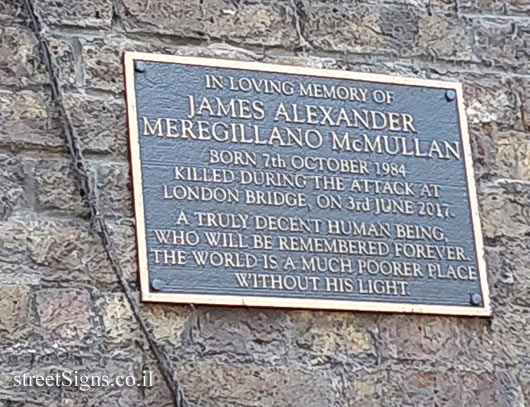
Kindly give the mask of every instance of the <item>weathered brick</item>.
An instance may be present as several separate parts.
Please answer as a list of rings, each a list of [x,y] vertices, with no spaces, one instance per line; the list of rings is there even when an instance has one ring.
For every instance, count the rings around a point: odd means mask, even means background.
[[[496,154],[500,177],[510,179],[530,181],[530,139],[527,134],[516,132],[506,132],[496,137]]]
[[[102,244],[99,236],[90,231],[88,223],[82,222],[50,220],[48,219],[30,220],[26,218],[14,218],[9,221],[0,222],[2,233],[0,241],[0,257],[23,266],[28,266],[45,281],[76,282],[90,282],[96,286],[111,287],[117,284],[116,277],[108,259],[106,251]]]
[[[380,350],[382,356],[401,360],[405,359],[412,360],[451,360],[459,355],[461,350],[457,327],[449,317],[442,317],[398,315],[386,316],[379,320],[379,327],[384,343],[383,349]]]
[[[296,33],[292,20],[294,11],[292,3],[286,0],[274,1],[270,0],[235,3],[227,0],[216,0],[210,1],[206,4],[199,0],[177,1],[163,1],[148,3],[136,0],[122,0],[125,17],[125,24],[129,32],[153,32],[192,38],[227,39],[233,42],[261,45],[279,45],[292,47],[296,38]]]
[[[526,236],[530,235],[530,189],[529,185],[523,183],[503,181],[479,186],[479,205],[481,209],[482,219],[482,227],[484,235],[486,239],[496,239],[505,237],[517,240],[525,240]]]
[[[530,309],[527,307],[523,307],[515,305],[511,305],[501,309],[494,309],[495,314],[491,324],[492,339],[496,344],[496,353],[500,355],[507,360],[507,363],[530,362],[530,355],[527,350],[530,349]]]
[[[445,7],[449,5],[454,5],[456,0],[437,0],[433,1],[429,0],[360,0],[359,2],[370,4],[381,4],[400,5],[406,4],[413,7],[420,8],[424,8],[432,10],[435,10],[441,7]]]
[[[82,217],[89,217],[89,210],[87,202],[80,194],[76,181],[71,161],[66,159],[49,159],[47,160],[37,160],[32,163],[34,166],[34,173],[38,206],[43,209],[59,211]]]
[[[339,67],[335,58],[329,56],[325,57],[321,57],[310,55],[299,56],[279,55],[266,55],[263,60],[263,62],[294,66],[324,69],[338,69]]]
[[[418,30],[418,18],[413,11],[404,12],[397,21],[395,25],[391,25],[385,29],[390,31],[393,26],[402,37],[394,39],[391,32],[383,32],[381,28],[383,24],[383,18],[380,12],[374,7],[344,3],[340,4],[334,3],[329,4],[323,3],[316,3],[307,12],[307,19],[304,32],[308,40],[318,48],[326,50],[356,52],[361,52],[398,55],[401,47],[410,47],[414,43]],[[399,29],[396,25],[402,24]]]
[[[291,326],[286,312],[278,310],[256,310],[241,308],[224,308],[212,307],[200,308],[192,317],[190,321],[191,327],[200,326],[200,330],[194,331],[189,341],[185,343],[185,348],[192,346],[193,352],[209,355],[221,352],[226,355],[237,355],[238,359],[249,360],[270,360],[270,358],[280,358],[289,352],[290,344],[289,338],[284,336],[280,327]]]
[[[485,253],[493,313],[493,317],[489,319],[460,320],[458,326],[460,333],[462,352],[458,359],[459,365],[471,369],[484,369],[489,370],[499,367],[506,367],[521,359],[528,360],[528,356],[524,351],[529,345],[527,328],[530,318],[528,307],[529,303],[528,294],[530,287],[530,278],[528,274],[530,246],[524,239],[518,242],[508,238],[499,238],[495,240],[496,247],[486,247]],[[514,404],[505,404],[509,406]]]
[[[352,406],[375,407],[375,406],[388,407],[392,405],[391,397],[389,397],[388,380],[388,372],[381,369],[376,371],[368,371],[362,370],[355,372],[348,377],[344,395],[344,405]]]
[[[48,79],[39,59],[38,54],[38,41],[32,32],[28,28],[14,27],[6,27],[0,26],[0,84],[7,85],[16,85],[21,86],[32,84],[40,84],[45,83]]]
[[[523,399],[520,403],[524,405],[530,402],[530,364],[522,364],[519,365],[516,373],[519,380]]]
[[[13,284],[32,285],[36,285],[40,283],[40,274],[34,267],[20,263],[13,263],[9,257],[6,256],[0,260],[0,284],[12,285]]]
[[[157,364],[156,361],[151,361],[145,364],[145,369],[153,372],[153,386],[143,389],[144,397],[143,402],[143,406],[148,407],[174,407],[174,397],[167,385],[164,378],[161,373]]]
[[[81,56],[81,41],[76,37],[64,37],[48,35],[47,38],[47,44],[53,59],[53,64],[54,74],[58,79],[60,85],[64,88],[74,85],[82,86],[83,73],[81,71],[81,67],[78,67]]]
[[[142,312],[148,324],[150,331],[157,342],[171,346],[177,346],[181,344],[181,335],[190,316],[191,312],[189,308],[183,305],[177,305],[171,306],[160,304],[151,304],[142,306]]]
[[[340,405],[337,393],[334,388],[332,378],[316,370],[308,373],[293,366],[261,366],[252,364],[224,363],[202,361],[194,363],[182,363],[176,369],[176,373],[189,400],[198,406],[209,406],[213,405],[223,407],[238,405],[257,407],[281,406],[304,407],[316,407]]]
[[[423,66],[416,63],[405,62],[395,63],[386,61],[386,57],[372,57],[379,61],[375,63],[368,60],[358,60],[362,57],[346,55],[343,59],[337,59],[337,66],[341,69],[353,72],[361,72],[382,74],[408,78],[418,78],[439,79],[439,76],[431,70],[430,70],[428,66]]]
[[[374,320],[371,316],[348,313],[335,313],[304,311],[299,311],[289,315],[293,328],[297,333],[295,341],[300,348],[305,349],[320,358],[340,359],[344,361],[354,357],[359,361],[364,356],[376,354],[374,335],[378,333]]]
[[[90,41],[86,41],[82,48],[82,57],[84,62],[83,67],[86,87],[119,93],[123,93],[124,86],[123,81],[122,55],[124,51],[145,51],[144,47],[137,47],[134,43],[116,40],[95,39]]]
[[[491,371],[498,366],[505,366],[507,361],[504,355],[499,352],[498,343],[492,335],[490,324],[490,319],[484,318],[466,318],[457,320],[455,325],[459,332],[459,337],[460,351],[458,357],[453,360],[451,364],[459,368]],[[497,306],[494,298],[492,307],[494,311]],[[494,291],[491,295],[495,295]]]
[[[463,405],[492,406],[505,405],[503,406],[514,405],[506,402],[510,400],[510,393],[508,383],[502,383],[511,379],[505,377],[506,375],[502,372],[474,374],[468,372],[464,372],[456,377],[453,384],[461,383],[463,395]],[[439,396],[442,400],[447,399],[448,402],[452,402],[445,394]],[[458,400],[452,403],[458,407]],[[502,388],[502,393],[498,390]]]
[[[464,102],[469,128],[473,157],[475,174],[478,181],[482,178],[493,179],[498,176],[505,177],[509,174],[525,173],[520,164],[507,157],[511,149],[503,149],[504,158],[497,157],[499,153],[499,146],[510,134],[523,130],[520,98],[517,94],[517,84],[513,79],[491,74],[477,75],[473,73],[459,73],[453,78],[463,83],[464,89]]]
[[[35,292],[35,302],[40,324],[46,333],[55,339],[66,341],[79,341],[86,337],[93,327],[92,315],[90,309],[92,301],[89,294],[86,290],[70,289],[48,289]]]
[[[518,92],[521,102],[521,117],[524,128],[526,131],[530,131],[530,80],[526,79],[517,79],[517,86]]]
[[[26,22],[25,10],[24,10],[21,2],[17,0],[4,0],[0,5],[0,21],[6,25],[10,25],[24,23]]]
[[[490,179],[497,176],[496,148],[496,144],[493,138],[494,136],[494,130],[492,126],[488,124],[482,125],[474,125],[468,128],[472,153],[473,167],[476,181],[480,182],[484,179]]]
[[[0,93],[0,144],[16,147],[37,147],[48,148],[56,150],[65,150],[65,143],[62,137],[62,133],[55,109],[52,104],[50,96],[43,91],[36,92],[32,91],[21,91],[14,93]]]
[[[520,128],[520,109],[518,99],[514,89],[516,89],[516,84],[512,79],[496,75],[460,74],[457,78],[463,83],[464,89],[464,100],[468,121],[471,126],[481,126],[485,124],[493,125],[494,124],[504,128]]]
[[[37,0],[36,3],[38,13],[46,24],[57,25],[83,27],[94,27],[98,28],[105,27],[110,27],[113,13],[112,4],[112,0],[97,0],[93,1],[75,0],[71,0],[67,2],[52,0]]]
[[[136,232],[133,219],[126,219],[121,218],[114,220],[110,219],[106,220],[109,227],[109,231],[121,268],[126,280],[131,284],[137,284],[138,278],[138,273],[136,243]]]
[[[489,66],[496,66],[502,68],[512,68],[521,71],[528,71],[530,68],[530,49],[528,46],[530,39],[530,24],[518,20],[498,19],[477,19],[473,21],[474,40],[473,49],[478,58],[485,64]]]
[[[93,387],[84,393],[85,401],[87,407],[107,405],[112,406],[142,406],[143,388],[138,386],[123,386],[121,387],[115,386],[105,387]],[[141,360],[130,359],[122,360],[119,358],[112,359],[100,354],[100,360],[96,362],[91,366],[84,366],[80,373],[89,375],[94,374],[107,375],[113,380],[118,376],[133,376],[140,379],[143,368]],[[79,391],[75,390],[71,392],[71,397],[76,406],[79,402]]]
[[[0,285],[0,315],[3,315],[0,319],[0,343],[4,345],[12,341],[18,341],[26,337],[31,328],[29,317],[29,299],[30,287],[23,285]]]
[[[495,14],[521,15],[528,16],[530,13],[530,1],[526,0],[461,0],[459,4],[461,11],[465,13]]]
[[[28,206],[28,198],[24,186],[24,171],[22,163],[18,157],[10,155],[0,154],[0,219],[7,219],[15,209],[26,207]]]
[[[67,108],[71,116],[79,141],[79,146],[85,153],[92,152],[102,153],[120,156],[123,158],[128,158],[127,130],[125,104],[124,99],[116,99],[112,98],[106,99],[78,94],[68,94],[66,98]]]
[[[495,374],[452,371],[443,372],[431,371],[426,372],[404,369],[400,371],[391,371],[389,379],[395,392],[394,402],[398,405],[444,406],[455,407],[473,405],[491,407],[500,405],[500,398],[497,389],[500,380]]]
[[[399,398],[395,403],[402,403],[402,405],[420,405],[424,406],[431,405],[435,405],[436,395],[434,392],[437,382],[436,377],[436,373],[430,372],[416,372],[411,370],[403,372],[390,372],[389,377],[391,378],[391,382]]]
[[[212,57],[243,60],[254,60],[260,56],[253,52],[229,46],[221,46],[217,44],[207,47],[186,46],[178,47],[160,43],[137,42],[130,40],[103,38],[95,38],[89,40],[85,39],[82,50],[82,56],[86,87],[123,94],[124,89],[123,78],[122,56],[124,51],[136,51],[189,56]]]
[[[104,297],[102,306],[103,312],[103,323],[107,340],[116,345],[122,347],[126,344],[129,345],[134,341],[139,341],[141,336],[138,324],[131,308],[124,294],[117,293],[115,294],[109,294]]]
[[[465,20],[455,18],[451,13],[440,11],[421,16],[419,23],[419,29],[417,42],[413,48],[409,50],[403,50],[403,54],[407,56],[417,56],[426,55],[436,59],[448,60],[455,61],[472,59],[471,42],[471,35],[469,27]]]
[[[374,5],[338,2],[328,2],[326,3],[316,3],[306,10],[307,18],[304,32],[309,42],[320,49],[347,52],[404,56],[430,56],[438,59],[457,60],[471,60],[471,35],[465,21],[457,18],[450,8],[440,7],[434,10],[410,5]]]
[[[133,216],[132,199],[132,190],[129,164],[103,163],[97,166],[96,173],[96,181],[99,195],[98,199],[102,212],[108,217],[129,217]]]
[[[485,256],[487,264],[493,304],[493,308],[504,307],[511,305],[530,306],[530,299],[528,295],[530,291],[530,262],[530,248],[525,242],[517,243],[504,240],[498,247],[487,247]]]

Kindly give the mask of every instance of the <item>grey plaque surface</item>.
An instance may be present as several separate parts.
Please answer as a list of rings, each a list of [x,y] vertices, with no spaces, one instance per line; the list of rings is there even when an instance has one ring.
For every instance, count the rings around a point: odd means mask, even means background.
[[[460,84],[334,71],[209,59],[126,53],[125,62],[130,142],[141,289],[144,301],[432,313],[462,315],[490,315],[490,308],[470,150]]]

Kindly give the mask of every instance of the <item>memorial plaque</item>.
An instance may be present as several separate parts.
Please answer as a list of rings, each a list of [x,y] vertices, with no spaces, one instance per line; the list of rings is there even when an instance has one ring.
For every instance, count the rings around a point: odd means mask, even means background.
[[[460,83],[213,59],[125,53],[125,72],[141,291],[143,301],[251,306],[385,311],[484,316],[491,314],[470,148]]]

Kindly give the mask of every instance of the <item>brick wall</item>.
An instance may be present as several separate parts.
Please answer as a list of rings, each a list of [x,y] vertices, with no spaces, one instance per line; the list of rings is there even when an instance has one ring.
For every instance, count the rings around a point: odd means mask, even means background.
[[[327,0],[3,0],[0,5],[0,406],[264,406],[530,406],[530,2],[526,0]],[[279,310],[143,304],[139,303],[121,59],[124,50],[214,57],[402,75],[410,77],[457,80],[464,83],[494,313],[492,319],[483,319],[360,313]],[[68,369],[89,373],[126,374],[151,369],[156,373],[154,388],[106,388],[80,392],[69,389],[13,387],[13,376],[27,372],[38,374]]]

